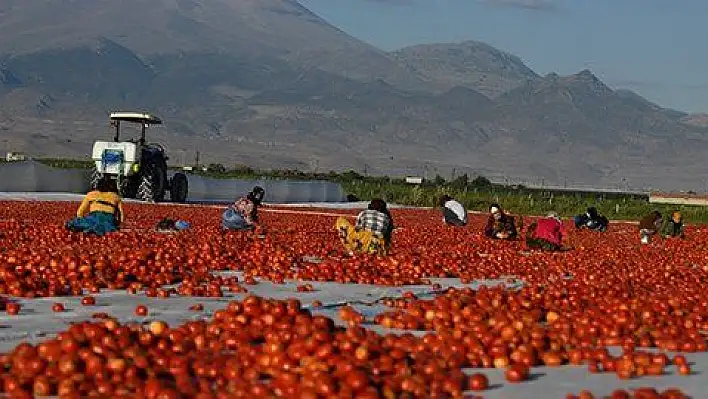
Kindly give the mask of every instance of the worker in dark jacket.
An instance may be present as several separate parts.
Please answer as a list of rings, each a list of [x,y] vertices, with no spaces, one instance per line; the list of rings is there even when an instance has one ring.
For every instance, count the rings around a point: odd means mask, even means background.
[[[517,229],[515,224],[514,217],[510,216],[502,209],[500,205],[496,203],[489,206],[489,215],[485,230],[485,236],[495,239],[507,239],[512,240],[517,237]]]
[[[585,214],[575,216],[575,225],[577,229],[587,228],[588,230],[604,232],[606,231],[609,223],[608,219],[599,213],[595,207],[589,207]]]
[[[661,230],[661,235],[666,238],[673,237],[677,237],[684,238],[684,226],[682,216],[680,211],[676,210],[672,214],[671,218],[667,219],[664,223]]]
[[[640,238],[642,244],[649,244],[651,241],[651,237],[656,234],[661,230],[663,219],[661,213],[657,211],[654,211],[649,214],[640,220],[639,226]]]

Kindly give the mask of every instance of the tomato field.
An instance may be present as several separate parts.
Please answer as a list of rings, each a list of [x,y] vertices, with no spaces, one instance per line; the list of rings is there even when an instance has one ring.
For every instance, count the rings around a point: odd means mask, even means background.
[[[1,391],[18,398],[31,396],[164,398],[293,397],[391,398],[406,397],[538,397],[534,387],[556,384],[551,397],[678,398],[708,390],[700,381],[706,360],[708,325],[708,230],[701,226],[688,226],[686,239],[657,240],[641,247],[636,225],[613,223],[607,233],[577,232],[567,223],[569,252],[555,253],[528,251],[523,241],[490,241],[482,235],[485,216],[473,215],[467,228],[444,227],[439,210],[392,209],[396,227],[390,256],[346,256],[332,227],[337,215],[355,216],[358,210],[263,208],[260,227],[254,232],[221,232],[219,207],[125,204],[127,220],[121,232],[99,237],[67,232],[63,225],[75,213],[77,203],[0,201],[0,337]],[[156,233],[153,226],[164,216],[190,221],[191,229],[174,234]],[[562,378],[580,380],[563,388]]]

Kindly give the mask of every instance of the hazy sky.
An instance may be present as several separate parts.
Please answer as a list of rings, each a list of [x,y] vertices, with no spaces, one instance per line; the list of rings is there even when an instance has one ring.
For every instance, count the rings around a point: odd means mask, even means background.
[[[301,0],[301,3],[346,32],[383,49],[390,50],[417,43],[451,42],[469,40],[479,40],[519,56],[540,75],[552,72],[570,74],[588,68],[612,87],[632,89],[660,105],[692,112],[708,112],[708,0]]]

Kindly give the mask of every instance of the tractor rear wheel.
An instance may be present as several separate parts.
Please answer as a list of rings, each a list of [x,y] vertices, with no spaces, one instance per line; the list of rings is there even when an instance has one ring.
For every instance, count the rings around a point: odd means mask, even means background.
[[[137,191],[137,199],[148,202],[155,202],[162,201],[164,197],[165,185],[162,176],[162,174],[156,165],[147,165],[142,171],[139,185]]]
[[[178,172],[172,177],[170,187],[170,197],[172,202],[179,203],[185,203],[188,193],[188,181],[187,176],[183,173]]]

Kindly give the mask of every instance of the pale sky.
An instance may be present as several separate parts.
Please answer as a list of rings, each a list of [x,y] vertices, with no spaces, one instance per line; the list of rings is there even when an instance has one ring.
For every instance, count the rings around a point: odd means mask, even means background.
[[[631,89],[660,105],[690,112],[708,112],[708,49],[705,45],[708,34],[708,1],[703,0],[320,0],[300,0],[301,3],[347,33],[385,50],[391,50],[413,44],[478,40],[521,57],[527,65],[542,75],[551,72],[570,74],[588,68],[612,87]]]

